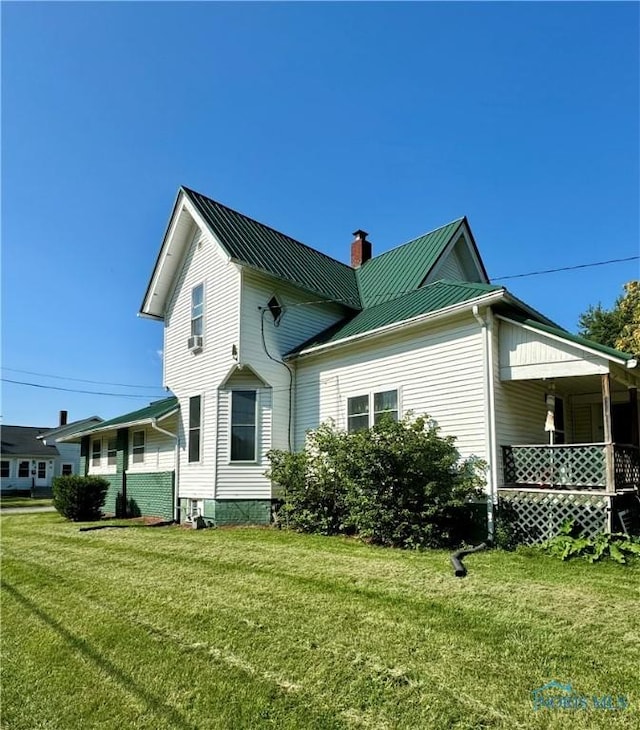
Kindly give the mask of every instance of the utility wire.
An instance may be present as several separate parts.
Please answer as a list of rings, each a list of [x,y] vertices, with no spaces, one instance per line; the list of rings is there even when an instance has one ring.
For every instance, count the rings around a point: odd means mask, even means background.
[[[2,370],[18,373],[38,376],[56,379],[100,385],[111,385],[120,387],[153,389],[157,390],[162,388],[161,386],[139,385],[128,384],[111,382],[82,379],[29,371],[11,368],[2,366]]]
[[[147,399],[154,397],[149,394],[139,395],[135,394],[115,393],[93,391],[67,388],[20,381],[4,378],[0,378],[1,381],[3,382],[44,389],[86,394],[106,396]]]
[[[492,277],[493,281],[527,277],[559,272],[565,271],[569,271],[611,264],[613,263],[626,262],[640,259],[638,255],[625,258],[613,259],[605,261],[590,263],[537,271],[520,274],[497,277]]]

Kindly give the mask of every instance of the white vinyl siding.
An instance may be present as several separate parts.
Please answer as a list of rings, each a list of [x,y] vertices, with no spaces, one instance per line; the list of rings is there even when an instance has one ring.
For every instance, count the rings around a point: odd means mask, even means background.
[[[460,260],[455,248],[446,258],[437,272],[437,279],[448,279],[452,280],[467,281],[463,266]]]
[[[132,450],[133,442],[133,435],[134,429],[129,429],[129,448],[128,471],[132,473],[145,473],[175,471],[175,459],[176,439],[152,428],[148,427],[145,431],[144,462],[134,462]],[[161,428],[171,433],[176,433],[179,426],[178,413],[159,422]]]
[[[242,279],[240,359],[254,369],[263,380],[273,388],[273,421],[278,425],[273,434],[273,448],[289,449],[289,390],[293,379],[289,369],[279,362],[283,355],[333,324],[343,319],[348,310],[343,305],[335,303],[319,303],[320,296],[296,288],[283,282],[249,270],[243,270]],[[272,314],[267,309],[263,315],[259,308],[265,308],[274,295],[284,309],[276,327]],[[289,368],[295,368],[295,364],[290,363]]]
[[[164,344],[164,370],[165,384],[178,398],[181,406],[179,427],[180,437],[180,471],[177,496],[187,498],[212,499],[214,495],[216,464],[217,417],[217,389],[235,363],[232,356],[233,346],[239,343],[238,324],[239,320],[240,274],[239,268],[226,260],[226,256],[210,234],[194,230],[190,244],[182,262],[165,314]],[[204,284],[204,348],[196,354],[188,350],[188,340],[191,335],[192,288]],[[190,463],[188,459],[189,397],[201,395],[201,426],[200,461]],[[148,432],[149,439],[156,438]]]
[[[346,428],[346,397],[364,393],[401,390],[402,413],[410,411],[416,416],[427,414],[437,422],[443,435],[457,436],[456,445],[463,456],[476,455],[486,459],[484,378],[483,373],[483,351],[480,327],[470,313],[465,317],[459,317],[444,324],[428,325],[402,332],[389,334],[320,355],[301,359],[298,363],[296,379],[296,447],[301,449],[307,430],[331,418],[339,428]]]
[[[270,464],[265,454],[271,447],[272,419],[272,394],[270,388],[260,388],[256,390],[257,434],[257,461],[253,463],[230,461],[231,446],[230,442],[231,432],[230,423],[232,390],[221,390],[219,394],[218,433],[219,433],[217,483],[215,495],[217,499],[268,499],[272,497],[271,481],[264,475]]]
[[[504,321],[500,321],[500,376],[502,380],[523,380],[601,374],[609,372],[609,364],[606,359],[583,349],[577,344],[554,339],[542,332],[532,330],[522,326]]]

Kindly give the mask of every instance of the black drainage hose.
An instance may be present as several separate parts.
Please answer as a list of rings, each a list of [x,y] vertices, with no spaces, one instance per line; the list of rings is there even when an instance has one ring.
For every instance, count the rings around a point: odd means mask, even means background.
[[[477,546],[465,549],[462,549],[452,554],[450,558],[456,577],[466,577],[467,571],[461,559],[468,555],[488,548],[489,544],[483,542]]]

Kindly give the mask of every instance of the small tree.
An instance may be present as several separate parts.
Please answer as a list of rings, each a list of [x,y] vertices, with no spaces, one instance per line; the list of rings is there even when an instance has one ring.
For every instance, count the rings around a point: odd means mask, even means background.
[[[452,437],[441,437],[434,423],[424,417],[413,420],[406,418],[399,422],[384,420],[367,430],[350,434],[325,424],[309,433],[303,454],[290,454],[280,451],[270,451],[271,469],[268,475],[284,488],[284,512],[293,526],[304,531],[328,534],[356,534],[376,544],[408,548],[451,545],[463,539],[470,529],[469,500],[481,495],[484,467],[477,459],[461,460]]]
[[[624,293],[618,297],[611,311],[606,309],[599,303],[595,306],[591,306],[580,316],[579,321],[580,334],[598,343],[636,355],[640,355],[640,281],[632,280],[624,285]]]
[[[92,521],[99,520],[102,516],[102,511],[109,485],[105,479],[93,476],[86,476],[71,475],[56,477],[53,481],[53,503],[57,511],[66,518],[73,521]]]

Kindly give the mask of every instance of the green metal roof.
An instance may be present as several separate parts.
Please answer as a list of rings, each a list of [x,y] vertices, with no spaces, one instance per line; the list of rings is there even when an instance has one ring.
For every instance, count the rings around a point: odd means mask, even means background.
[[[634,355],[620,351],[593,341],[589,339],[569,332],[561,328],[552,326],[514,313],[509,313],[506,317],[522,324],[527,325],[542,332],[554,335],[573,343],[601,352],[605,355],[626,361],[630,361],[635,359]]]
[[[441,280],[399,297],[365,309],[349,320],[337,324],[304,343],[287,354],[291,355],[312,347],[338,341],[357,335],[361,335],[388,325],[407,320],[420,315],[434,312],[458,304],[476,299],[490,293],[504,291],[503,287],[486,284]]]
[[[66,441],[82,435],[86,435],[100,431],[112,430],[127,425],[149,422],[154,419],[159,419],[170,414],[179,408],[178,399],[174,396],[158,401],[154,402],[143,408],[99,423],[89,428],[64,437],[60,440]]]
[[[233,260],[290,282],[328,299],[340,301],[353,308],[361,309],[355,271],[351,267],[267,226],[183,186],[183,190]]]
[[[389,251],[383,253],[364,263],[356,272],[362,305],[363,309],[395,298],[403,294],[418,288],[440,257],[445,249],[462,225],[465,218],[461,218]]]

